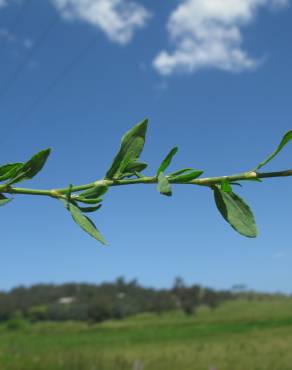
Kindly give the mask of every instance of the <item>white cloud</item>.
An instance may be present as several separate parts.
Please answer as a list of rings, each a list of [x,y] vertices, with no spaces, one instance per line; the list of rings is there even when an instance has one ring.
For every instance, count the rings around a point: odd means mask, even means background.
[[[0,7],[7,5],[6,4],[6,0],[0,0]]]
[[[132,38],[135,30],[144,26],[150,15],[148,11],[141,5],[131,0],[52,0],[55,5],[65,19],[72,20],[82,20],[102,30],[108,37],[112,41],[122,44],[128,43]]]
[[[255,17],[258,9],[263,6],[269,6],[278,8],[288,5],[289,0],[182,0],[181,4],[172,12],[168,21],[167,28],[172,42],[174,46],[174,50],[170,52],[163,50],[157,55],[152,64],[160,74],[167,75],[176,72],[185,72],[190,73],[202,68],[215,68],[227,71],[231,71],[235,72],[243,70],[255,68],[258,64],[258,60],[252,58],[242,48],[242,39],[241,28],[251,22]]]

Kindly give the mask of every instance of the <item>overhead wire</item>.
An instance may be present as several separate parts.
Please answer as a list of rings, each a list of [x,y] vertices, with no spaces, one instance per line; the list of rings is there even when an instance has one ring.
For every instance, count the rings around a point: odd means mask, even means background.
[[[12,21],[8,27],[9,27],[9,31],[12,33],[14,32],[20,22],[22,17],[24,16],[26,11],[29,7],[33,1],[34,0],[23,0],[22,4],[19,11],[16,15],[14,19],[12,19]]]
[[[18,79],[24,69],[28,64],[39,49],[41,48],[42,44],[49,35],[55,26],[58,22],[60,18],[59,18],[58,14],[54,14],[47,26],[43,31],[34,44],[22,62],[16,69],[13,74],[9,77],[4,86],[0,87],[0,106],[2,103],[4,98],[15,83]]]
[[[28,9],[31,4],[33,0],[23,0],[22,4],[20,9],[16,15],[11,21],[5,28],[9,33],[9,34],[13,35],[18,25],[25,14],[27,9]],[[0,42],[0,52],[2,51],[6,44],[2,42],[1,44]]]
[[[44,91],[39,95],[36,98],[30,106],[27,111],[22,114],[18,118],[10,131],[10,135],[17,129],[19,125],[29,118],[37,109],[39,105],[43,103],[50,94],[66,77],[79,63],[85,56],[95,44],[97,40],[97,36],[95,36],[89,40],[89,41],[71,61],[57,74],[56,78],[52,80]],[[7,139],[7,135],[5,135],[5,139]],[[0,142],[3,143],[3,141]]]

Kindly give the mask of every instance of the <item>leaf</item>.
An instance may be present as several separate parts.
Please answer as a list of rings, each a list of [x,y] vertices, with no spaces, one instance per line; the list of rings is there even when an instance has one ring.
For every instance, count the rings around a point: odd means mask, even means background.
[[[5,205],[13,200],[12,198],[8,198],[6,197],[2,194],[0,194],[0,206],[4,206]]]
[[[177,176],[171,176],[171,181],[186,182],[193,180],[197,178],[203,174],[203,171],[199,170],[193,170],[186,173],[185,173],[181,175]]]
[[[224,192],[231,193],[232,191],[232,187],[228,180],[224,179],[226,180],[224,180],[221,182],[221,186],[220,186],[222,191]]]
[[[21,181],[33,178],[43,167],[44,166],[51,151],[49,148],[39,152],[30,159],[30,160],[23,164],[23,166],[19,168],[11,179],[7,184],[8,185],[12,185],[10,184],[21,182]]]
[[[106,185],[104,185],[100,184],[102,185],[97,185],[91,188],[90,189],[79,194],[79,197],[89,199],[94,199],[98,198],[102,196],[108,191],[108,186]]]
[[[158,183],[157,190],[162,194],[167,196],[171,196],[172,194],[172,190],[168,180],[165,176],[163,172],[160,172],[159,176],[158,177]]]
[[[119,151],[115,157],[110,169],[106,172],[106,178],[111,179],[116,179],[120,178],[129,164],[136,161],[139,157],[142,151],[144,146],[146,133],[147,130],[148,120],[146,119],[139,123],[126,133],[122,138],[121,145]]]
[[[147,168],[148,165],[146,163],[138,162],[130,162],[125,169],[123,175],[120,177],[121,179],[126,178],[132,177],[133,176],[142,177],[144,176],[140,175],[140,172]]]
[[[225,220],[239,233],[247,237],[252,238],[257,236],[257,229],[254,217],[252,212],[250,208],[239,196],[232,192],[227,193],[221,190],[216,186],[214,189],[214,196],[216,205],[219,211]]]
[[[78,206],[79,209],[84,213],[90,213],[94,212],[99,209],[100,209],[102,205],[100,203],[98,206],[90,207],[82,207]]]
[[[187,168],[183,169],[173,172],[169,174],[170,177],[175,176],[181,175],[182,174],[186,172],[192,171],[194,169],[192,168]]]
[[[146,163],[140,162],[130,162],[125,169],[125,172],[130,172],[134,173],[137,172],[141,172],[146,169],[148,165]]]
[[[107,243],[98,230],[92,220],[87,217],[87,216],[83,215],[82,211],[75,205],[66,201],[62,201],[67,209],[71,214],[74,221],[87,233],[101,243],[105,245],[107,245]]]
[[[0,167],[0,181],[4,181],[14,177],[17,172],[23,165],[23,163],[13,163],[11,164],[7,164]]]
[[[160,173],[165,171],[167,169],[176,153],[177,153],[178,149],[178,147],[174,147],[167,155],[162,162],[160,166],[157,171],[157,175],[158,177]]]
[[[79,197],[75,198],[74,197],[74,201],[75,201],[87,204],[96,204],[94,205],[101,203],[103,199],[101,198],[95,198],[91,199]]]
[[[275,151],[266,159],[257,166],[255,170],[256,171],[262,167],[270,161],[287,145],[290,140],[292,140],[292,130],[290,130],[284,135],[280,143]]]

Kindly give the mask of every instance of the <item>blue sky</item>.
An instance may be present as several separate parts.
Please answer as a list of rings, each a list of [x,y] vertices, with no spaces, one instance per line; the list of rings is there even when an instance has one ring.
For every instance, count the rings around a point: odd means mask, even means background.
[[[45,169],[33,180],[24,184],[29,187],[50,188],[89,182],[104,176],[119,145],[121,135],[144,117],[150,118],[146,147],[141,158],[149,164],[146,174],[153,174],[170,148],[179,145],[179,151],[172,165],[173,170],[187,166],[204,170],[207,176],[229,174],[251,169],[275,148],[284,133],[291,128],[292,49],[289,42],[292,31],[292,2],[281,0],[185,0],[169,2],[133,0],[46,0],[40,1],[0,0],[0,110],[1,130],[0,145],[1,163],[24,160],[43,148],[52,147],[53,151]],[[220,216],[214,205],[212,194],[206,189],[176,186],[172,198],[160,196],[152,185],[111,189],[105,197],[104,206],[93,218],[111,247],[103,247],[81,231],[60,204],[53,200],[21,196],[1,210],[1,270],[0,289],[8,289],[16,285],[43,282],[83,281],[97,283],[124,275],[128,279],[136,278],[143,284],[157,287],[170,286],[175,276],[182,276],[188,284],[195,282],[218,288],[227,288],[240,283],[257,290],[292,292],[291,179],[266,180],[263,184],[249,183],[237,191],[253,208],[260,233],[258,239],[247,239],[235,233]],[[292,147],[288,146],[265,170],[279,170],[291,168]]]

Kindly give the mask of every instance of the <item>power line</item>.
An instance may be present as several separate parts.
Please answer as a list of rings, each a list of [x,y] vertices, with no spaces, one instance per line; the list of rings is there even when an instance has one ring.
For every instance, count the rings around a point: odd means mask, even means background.
[[[3,100],[3,99],[7,93],[15,83],[17,81],[23,70],[27,65],[32,58],[40,48],[43,42],[48,36],[53,29],[55,25],[56,25],[60,18],[57,14],[54,14],[46,28],[43,31],[33,46],[30,50],[26,57],[6,82],[1,91],[0,92],[0,106]]]
[[[14,32],[21,20],[25,14],[27,9],[28,9],[32,2],[32,0],[24,0],[19,11],[15,17],[12,20],[9,25],[5,27],[8,32],[13,35]],[[2,51],[6,44],[2,42],[0,45],[0,52]]]
[[[21,18],[25,15],[26,9],[28,9],[32,2],[32,0],[24,0],[19,11],[16,16],[12,21],[10,24],[9,29],[9,30],[12,34],[15,30],[18,24],[21,20]]]
[[[31,115],[38,107],[49,95],[66,77],[75,67],[85,56],[89,50],[93,47],[97,40],[95,35],[80,51],[60,72],[56,77],[39,96],[36,97],[36,98],[30,106],[28,110],[17,119],[15,124],[10,132],[10,134],[17,129],[18,125],[22,123],[30,117]],[[7,139],[7,134],[4,138]],[[2,140],[1,144],[4,142]]]

